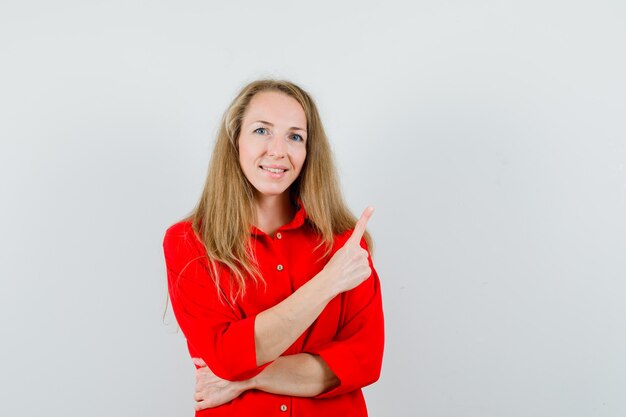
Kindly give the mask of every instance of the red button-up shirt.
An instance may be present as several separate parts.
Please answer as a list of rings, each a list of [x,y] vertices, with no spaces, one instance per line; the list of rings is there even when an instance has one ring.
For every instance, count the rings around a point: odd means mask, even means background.
[[[204,247],[187,221],[176,223],[167,230],[163,243],[168,275],[168,286],[172,305],[177,321],[187,340],[190,356],[202,358],[217,376],[230,381],[249,379],[262,371],[267,364],[257,368],[254,334],[254,321],[257,314],[279,303],[322,270],[329,259],[347,241],[351,231],[336,236],[330,255],[323,257],[323,248],[316,248],[319,238],[307,221],[304,209],[300,208],[292,221],[281,227],[272,237],[253,227],[251,237],[261,272],[267,285],[248,284],[245,296],[234,306],[219,300],[210,272]],[[340,381],[340,385],[313,398],[294,397],[249,390],[227,404],[197,412],[196,416],[224,416],[331,417],[368,416],[361,388],[378,380],[381,368],[384,342],[383,315],[379,278],[371,263],[372,275],[358,287],[337,296],[329,303],[316,320],[282,355],[309,353],[321,356]],[[226,271],[220,269],[219,279],[227,295],[230,282]],[[360,245],[367,247],[363,239]]]

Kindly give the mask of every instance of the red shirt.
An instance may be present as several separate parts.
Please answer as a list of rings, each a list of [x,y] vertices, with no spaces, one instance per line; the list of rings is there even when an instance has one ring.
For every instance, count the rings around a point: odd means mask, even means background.
[[[205,249],[187,221],[176,223],[167,230],[163,243],[168,275],[168,285],[172,306],[178,323],[187,340],[190,356],[202,358],[217,376],[230,381],[249,379],[262,371],[266,365],[257,368],[254,335],[254,321],[257,314],[279,303],[322,270],[329,259],[346,242],[352,230],[336,236],[330,255],[321,258],[324,248],[315,249],[320,239],[307,221],[305,210],[300,208],[292,221],[280,228],[274,236],[269,236],[253,226],[251,239],[266,286],[249,283],[244,298],[233,307],[219,300],[210,273]],[[294,397],[267,393],[257,390],[249,390],[231,402],[218,407],[197,412],[196,416],[222,416],[333,417],[368,416],[361,388],[374,382],[380,377],[384,342],[383,313],[379,279],[369,259],[373,274],[359,286],[333,298],[316,320],[283,354],[285,356],[304,352],[321,356],[340,381],[339,386],[313,398]],[[222,269],[219,273],[220,284],[228,295],[229,281],[227,271]],[[366,248],[365,240],[360,243]]]

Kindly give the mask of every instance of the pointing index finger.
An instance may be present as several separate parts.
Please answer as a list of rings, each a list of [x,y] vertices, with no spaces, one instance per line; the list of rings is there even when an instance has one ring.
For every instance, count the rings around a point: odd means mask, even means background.
[[[373,206],[368,206],[363,212],[361,216],[357,222],[353,231],[353,232],[348,241],[353,243],[359,245],[362,238],[366,230],[366,226],[374,210]]]

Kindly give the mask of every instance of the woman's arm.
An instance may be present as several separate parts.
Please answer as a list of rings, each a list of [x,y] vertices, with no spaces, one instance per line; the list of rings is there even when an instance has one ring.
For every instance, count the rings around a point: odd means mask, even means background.
[[[374,209],[369,206],[363,213],[356,225],[352,234],[341,249],[336,252],[320,273],[315,276],[291,295],[275,306],[258,314],[255,321],[254,330],[257,366],[261,366],[278,358],[317,318],[326,306],[336,295],[355,288],[370,276],[372,271],[368,259],[369,253],[361,247],[360,242],[365,231],[367,223]]]
[[[193,359],[195,365],[199,366],[196,372],[196,386],[194,399],[196,400],[196,410],[200,410],[219,406],[233,400],[247,390],[254,389],[270,393],[303,397],[314,397],[337,386],[340,382],[321,357],[305,353],[295,354],[296,355],[281,356],[269,365],[258,375],[248,380],[231,382],[219,378],[208,368],[202,359],[197,358]]]
[[[372,276],[360,286],[342,295],[342,313],[345,319],[332,340],[318,345],[308,345],[303,348],[303,352],[320,356],[335,375],[341,383],[335,387],[315,397],[324,398],[340,395],[368,385],[379,379],[382,365],[384,346],[384,317],[381,293],[380,281],[372,264]]]
[[[194,363],[200,367],[196,374],[196,399],[198,409],[213,407],[230,401],[251,388],[275,394],[322,398],[340,395],[358,388],[368,385],[377,380],[380,374],[384,344],[384,322],[379,277],[371,264],[372,276],[365,282],[342,296],[342,307],[345,317],[345,323],[338,331],[333,340],[317,345],[305,347],[305,352],[294,355],[282,356],[264,368],[262,372],[254,377],[244,381],[230,382],[216,377],[201,359],[194,359]]]
[[[262,372],[254,377],[243,381],[227,381],[216,376],[201,359],[194,358],[194,362],[198,367],[196,374],[196,409],[215,407],[233,400],[247,390],[254,389],[275,394],[322,398],[339,395],[367,385],[377,380],[380,374],[384,344],[384,330],[382,304],[379,279],[372,265],[373,275],[366,283],[347,293],[343,301],[348,323],[338,331],[335,340],[308,348],[308,352],[280,357],[264,368]]]
[[[253,388],[270,393],[303,397],[314,397],[338,385],[339,381],[335,375],[320,356],[306,353],[293,354],[295,355],[282,356],[277,359],[267,367],[260,374],[253,378]]]

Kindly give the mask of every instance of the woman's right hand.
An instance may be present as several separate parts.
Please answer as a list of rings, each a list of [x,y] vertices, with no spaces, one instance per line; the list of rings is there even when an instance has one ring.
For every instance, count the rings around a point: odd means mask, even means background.
[[[247,390],[252,388],[252,380],[240,381],[228,381],[217,377],[201,358],[192,358],[194,364],[199,367],[196,370],[196,381],[194,398],[196,402],[194,410],[198,411],[219,406],[227,403],[238,397]]]
[[[328,262],[322,271],[325,278],[333,290],[337,294],[350,290],[356,287],[366,280],[372,273],[368,259],[369,255],[368,251],[361,247],[360,242],[366,229],[366,226],[374,210],[373,207],[367,207],[363,212],[354,229],[352,234],[345,243],[344,246],[337,251]]]

